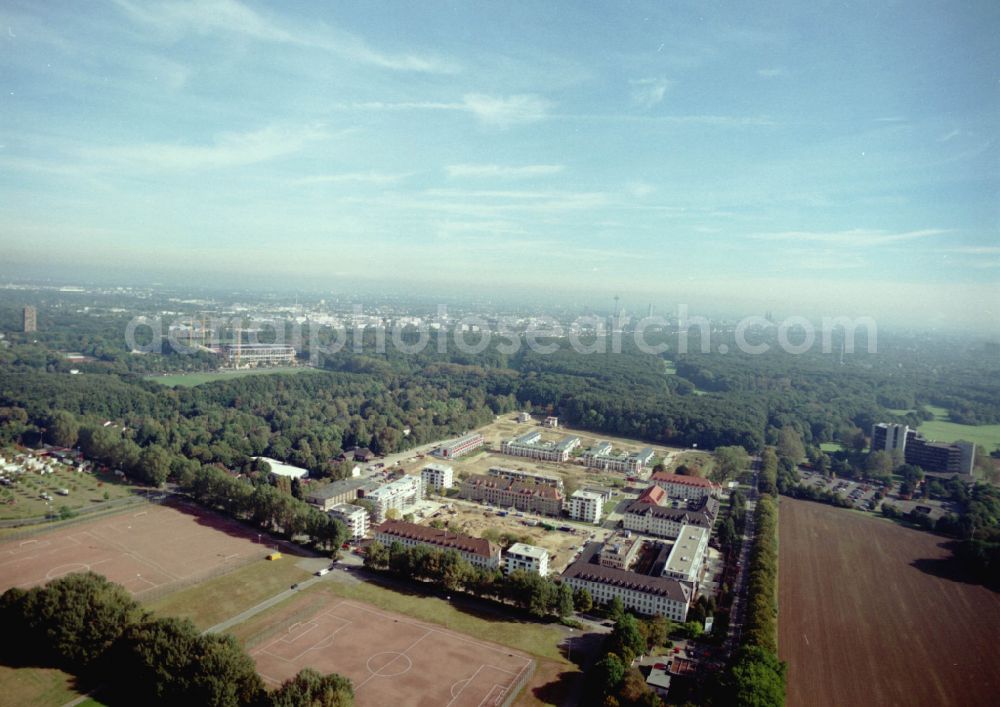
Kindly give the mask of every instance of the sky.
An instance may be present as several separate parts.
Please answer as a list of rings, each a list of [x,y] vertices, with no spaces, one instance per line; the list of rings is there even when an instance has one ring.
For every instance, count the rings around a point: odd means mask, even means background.
[[[570,294],[584,300],[656,302],[661,312],[683,302],[691,308],[813,316],[871,316],[902,324],[1000,330],[1000,8],[997,2],[522,2],[285,2],[95,0],[87,3],[1,0],[0,10],[0,276],[243,283],[336,290],[359,285],[419,291],[523,291],[534,298]]]

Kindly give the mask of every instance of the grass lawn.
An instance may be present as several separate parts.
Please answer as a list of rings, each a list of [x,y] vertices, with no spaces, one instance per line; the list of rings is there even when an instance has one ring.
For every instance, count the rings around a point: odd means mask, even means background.
[[[674,458],[672,466],[667,468],[669,472],[674,472],[678,466],[683,465],[687,466],[693,475],[700,476],[704,478],[708,478],[715,466],[715,460],[713,455],[709,452],[695,451],[683,451]]]
[[[190,387],[214,381],[225,380],[257,375],[292,375],[302,373],[314,373],[323,372],[318,369],[307,367],[286,367],[284,368],[269,368],[202,372],[158,375],[147,376],[148,379],[162,384],[166,386],[175,386]]]
[[[324,592],[439,625],[451,630],[518,649],[535,655],[569,664],[561,654],[558,647],[565,637],[565,630],[557,625],[505,619],[492,616],[481,617],[453,607],[445,599],[402,593],[367,581],[357,584],[335,581],[326,581],[310,587],[304,592]],[[244,641],[258,633],[267,625],[269,613],[280,609],[283,603],[237,626],[230,631],[239,641]]]
[[[54,513],[64,506],[73,511],[109,500],[132,496],[135,487],[122,483],[113,474],[101,474],[79,473],[66,466],[59,464],[54,467],[55,471],[44,475],[34,472],[26,472],[15,477],[15,485],[0,487],[0,519],[17,519],[44,516],[50,508]],[[41,493],[48,493],[53,499],[49,504],[41,498]],[[58,493],[62,489],[69,490],[69,495],[63,496]]]
[[[927,438],[935,441],[952,442],[959,440],[969,441],[982,446],[988,453],[995,449],[1000,448],[1000,424],[994,425],[965,425],[938,420],[923,422],[917,429]]]
[[[0,703],[7,705],[33,705],[58,707],[80,696],[73,686],[75,679],[72,675],[55,669],[39,668],[14,668],[0,665]]]
[[[308,577],[310,573],[295,566],[295,558],[286,556],[276,562],[260,560],[222,576],[189,588],[180,590],[147,604],[147,608],[159,615],[191,619],[199,629],[203,630],[232,617]]]
[[[840,443],[834,442],[822,442],[820,446],[821,451],[828,453],[837,452],[843,451],[843,447]]]
[[[933,415],[935,420],[944,421],[948,421],[950,416],[948,411],[946,408],[929,405],[925,405],[924,408]]]

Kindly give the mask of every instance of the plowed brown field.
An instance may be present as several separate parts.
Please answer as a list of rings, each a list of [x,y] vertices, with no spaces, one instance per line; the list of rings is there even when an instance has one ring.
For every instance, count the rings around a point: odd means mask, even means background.
[[[1000,596],[980,585],[962,583],[934,573],[948,553],[943,538],[872,517],[811,502],[784,498],[780,500],[779,654],[788,664],[788,706],[793,707],[842,707],[846,705],[921,706],[994,704],[1000,689]]]

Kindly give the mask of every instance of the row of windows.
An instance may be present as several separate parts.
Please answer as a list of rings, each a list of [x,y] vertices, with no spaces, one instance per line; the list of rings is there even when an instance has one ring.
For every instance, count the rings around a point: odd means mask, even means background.
[[[630,590],[617,590],[602,584],[584,581],[572,578],[566,581],[575,589],[587,588],[596,602],[605,603],[617,596],[621,598],[625,607],[650,615],[660,614],[672,620],[685,621],[687,607],[673,600],[668,599]]]

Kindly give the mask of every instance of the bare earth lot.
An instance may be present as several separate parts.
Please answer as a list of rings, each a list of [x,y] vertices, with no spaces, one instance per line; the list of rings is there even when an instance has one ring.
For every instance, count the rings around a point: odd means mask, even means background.
[[[562,519],[526,514],[524,518],[513,515],[502,517],[477,505],[462,503],[454,503],[454,512],[442,511],[438,518],[460,528],[461,532],[477,537],[482,537],[489,528],[502,533],[512,533],[530,544],[544,548],[550,552],[550,572],[561,572],[577,554],[579,548],[585,545],[592,533],[602,540],[611,534],[609,530],[596,526],[588,528],[573,524],[570,532],[557,530],[547,531],[539,527],[531,527],[524,524],[525,517],[535,518],[559,527],[563,525]]]
[[[361,707],[368,705],[476,707],[501,704],[520,675],[531,668],[532,660],[523,654],[498,645],[486,643],[393,613],[386,612],[365,604],[341,599],[322,592],[310,592],[299,597],[257,625],[259,633],[248,642],[249,652],[256,662],[258,671],[270,686],[276,686],[308,665],[323,673],[336,672],[350,678],[354,685],[357,704]]]
[[[932,561],[947,557],[943,538],[845,510],[806,501],[784,498],[780,499],[779,654],[788,664],[788,705],[811,707],[850,705],[981,705],[994,703],[1000,687],[1000,596],[981,586],[961,583],[928,573],[912,563]]]
[[[26,539],[0,543],[0,593],[13,586],[27,587],[41,584],[71,572],[93,570],[122,585],[139,598],[157,589],[178,586],[219,574],[264,556],[269,551],[267,535],[259,545],[256,533],[226,519],[193,506],[166,506],[148,505],[141,508],[48,532]]]

